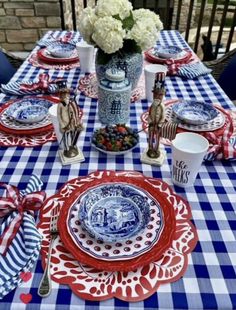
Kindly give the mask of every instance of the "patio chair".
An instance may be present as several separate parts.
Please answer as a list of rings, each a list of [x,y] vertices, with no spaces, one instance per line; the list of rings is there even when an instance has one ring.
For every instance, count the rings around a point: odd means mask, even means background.
[[[18,69],[23,62],[24,60],[22,58],[18,57],[12,53],[8,51],[7,51],[3,48],[0,45],[0,51],[5,55],[8,60],[12,65],[14,68]]]
[[[1,67],[0,74],[0,84],[7,84],[23,61],[23,60],[16,56],[11,53],[7,52],[7,51],[0,47],[0,69]]]
[[[220,76],[224,70],[230,62],[233,57],[236,53],[236,48],[230,51],[220,58],[215,60],[209,61],[205,61],[204,64],[211,69],[212,69],[212,74],[217,81],[218,81]]]
[[[235,77],[236,67],[236,48],[225,54],[225,55],[218,59],[206,62],[203,63],[208,67],[212,69],[212,74],[222,88],[231,100],[235,101],[236,99]]]

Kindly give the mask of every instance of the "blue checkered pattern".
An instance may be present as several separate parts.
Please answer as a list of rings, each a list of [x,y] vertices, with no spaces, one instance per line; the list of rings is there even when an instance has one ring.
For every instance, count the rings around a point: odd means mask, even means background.
[[[236,167],[234,162],[219,161],[207,162],[202,166],[194,187],[187,189],[181,189],[172,185],[170,175],[171,153],[170,148],[166,146],[167,158],[163,166],[159,168],[141,164],[140,159],[140,153],[147,147],[147,139],[145,133],[140,132],[140,145],[130,153],[119,157],[109,157],[91,148],[90,143],[90,138],[94,128],[101,126],[98,120],[97,109],[97,101],[79,94],[78,98],[79,104],[84,113],[83,120],[85,129],[80,136],[80,145],[85,157],[85,162],[71,166],[62,166],[57,153],[58,149],[58,142],[48,143],[39,147],[31,148],[13,147],[0,149],[0,171],[1,181],[15,185],[19,185],[23,189],[26,185],[30,174],[36,174],[43,180],[48,197],[53,194],[68,180],[80,176],[86,175],[95,170],[111,169],[116,170],[135,170],[143,173],[147,176],[161,178],[170,185],[179,195],[188,200],[192,207],[193,221],[198,231],[199,241],[195,249],[189,257],[189,264],[183,278],[174,283],[162,285],[157,292],[143,302],[130,303],[114,299],[101,302],[85,301],[74,295],[68,287],[53,282],[52,295],[42,300],[37,294],[37,289],[43,272],[40,259],[36,264],[32,280],[24,284],[0,301],[0,309],[10,310],[17,309],[49,310],[53,309],[64,310],[91,309],[95,310],[106,309],[180,309],[236,309],[236,243],[235,239],[236,223],[235,207],[236,203]],[[168,77],[166,99],[178,98],[203,100],[210,103],[219,103],[225,108],[233,108],[233,105],[210,74],[193,80],[183,80],[179,77]],[[147,110],[149,104],[145,100],[131,104],[130,125],[134,128],[141,129],[140,115]],[[79,79],[82,75],[79,68],[67,71],[48,70],[52,79],[61,76],[67,79],[69,86],[76,88]],[[183,48],[189,47],[177,31],[162,31],[160,38],[160,44],[178,45]],[[26,60],[12,80],[34,78],[45,70],[31,66]],[[26,306],[21,302],[19,297],[21,293],[31,293],[33,297],[31,302]],[[63,33],[56,33],[56,35],[63,35]],[[1,99],[6,100],[9,96]]]

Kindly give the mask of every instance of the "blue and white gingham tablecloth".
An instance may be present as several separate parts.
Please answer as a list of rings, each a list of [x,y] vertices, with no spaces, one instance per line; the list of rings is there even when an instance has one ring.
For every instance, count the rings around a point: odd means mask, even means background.
[[[187,189],[174,188],[170,180],[170,148],[166,147],[168,158],[162,167],[153,167],[140,163],[140,154],[146,147],[147,141],[145,132],[140,133],[140,147],[122,157],[109,157],[92,149],[90,145],[90,137],[95,128],[100,126],[97,114],[97,101],[79,94],[79,104],[84,113],[83,120],[85,129],[80,136],[80,146],[86,159],[83,163],[71,166],[62,166],[57,154],[58,142],[48,143],[42,146],[33,148],[13,147],[1,147],[0,152],[0,181],[25,187],[31,174],[36,174],[43,180],[48,197],[52,195],[67,181],[78,176],[82,176],[96,170],[135,170],[141,172],[145,175],[160,178],[172,186],[177,193],[188,200],[192,208],[193,220],[198,232],[199,241],[196,247],[189,257],[189,264],[186,272],[182,278],[174,283],[161,285],[157,292],[143,302],[130,303],[114,299],[100,302],[84,301],[72,293],[69,287],[53,283],[52,293],[49,297],[42,299],[37,295],[37,289],[43,273],[40,258],[35,266],[32,279],[10,293],[0,301],[0,309],[9,310],[20,310],[24,309],[41,310],[49,310],[53,309],[66,310],[90,309],[94,310],[111,309],[192,309],[236,309],[236,203],[236,163],[223,161],[208,162],[202,165],[194,187]],[[225,108],[235,108],[231,102],[210,74],[194,80],[183,80],[178,77],[167,77],[166,84],[167,91],[166,98],[178,98],[202,100],[212,103],[219,103]],[[141,129],[140,115],[151,105],[145,100],[131,104],[131,112],[130,123],[133,128]],[[32,78],[47,70],[34,67],[26,60],[11,80]],[[76,88],[80,74],[80,68],[67,71],[49,70],[51,78],[62,77],[67,79],[69,87]],[[177,45],[183,48],[189,47],[177,31],[162,31],[160,37],[160,42],[172,45]],[[33,297],[31,302],[27,305],[21,302],[20,297],[22,293],[31,293]],[[9,98],[0,94],[0,99],[4,101]],[[54,33],[59,36],[64,34],[62,31]],[[80,34],[74,33],[75,38]]]

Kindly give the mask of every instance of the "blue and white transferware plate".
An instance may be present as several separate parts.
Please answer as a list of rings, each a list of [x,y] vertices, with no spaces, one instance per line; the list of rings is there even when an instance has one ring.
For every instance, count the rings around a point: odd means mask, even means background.
[[[197,125],[205,124],[206,123],[213,120],[213,119],[217,117],[218,113],[218,112],[215,107],[209,104],[203,102],[193,101],[180,101],[172,105],[172,113],[179,119],[188,124]]]
[[[74,52],[76,48],[75,45],[67,42],[52,42],[51,44],[47,46],[46,51],[54,57],[59,58],[67,58],[71,57]]]
[[[21,100],[16,102],[11,105],[10,105],[8,109],[6,109],[6,115],[12,120],[22,123],[35,123],[39,122],[45,118],[47,116],[49,107],[53,104],[51,102],[44,99],[36,98],[25,98]]]
[[[83,227],[93,236],[97,239],[106,242],[116,242],[128,239],[140,233],[147,225],[150,219],[150,209],[145,195],[138,189],[128,184],[116,183],[114,184],[107,184],[98,186],[87,191],[80,197],[79,219]]]
[[[154,49],[154,53],[158,56],[162,58],[176,58],[180,56],[183,51],[180,47],[176,46],[159,46]]]
[[[83,229],[81,222],[78,219],[78,215],[80,207],[80,199],[71,207],[66,220],[69,233],[75,245],[85,253],[99,260],[112,261],[127,260],[132,259],[146,253],[153,248],[153,246],[157,244],[161,236],[165,225],[164,221],[162,208],[157,200],[148,192],[139,186],[139,194],[143,196],[146,200],[149,206],[151,217],[149,222],[145,229],[130,239],[119,242],[103,242],[92,237],[87,231]]]

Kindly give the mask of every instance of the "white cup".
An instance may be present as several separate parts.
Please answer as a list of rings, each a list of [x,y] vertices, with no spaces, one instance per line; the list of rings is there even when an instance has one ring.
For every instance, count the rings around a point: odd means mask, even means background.
[[[153,92],[154,84],[156,73],[161,72],[167,74],[167,67],[163,65],[155,64],[149,64],[151,65],[146,65],[144,69],[145,77],[145,83],[146,99],[149,101],[153,101]]]
[[[201,166],[204,157],[209,147],[209,143],[207,139],[200,135],[193,133],[187,132],[177,134],[174,140],[172,140],[172,182],[176,185],[182,187],[188,187],[193,185]]]
[[[59,121],[57,115],[57,109],[58,105],[57,104],[53,104],[49,109],[49,113],[54,129],[57,139],[58,143],[59,143],[59,146],[62,150],[63,146],[63,143],[61,143],[62,139],[62,134],[59,127]]]
[[[80,62],[80,68],[81,72],[86,73],[91,72],[93,67],[94,53],[94,46],[90,45],[84,41],[83,41],[76,43],[76,47],[78,54]]]

